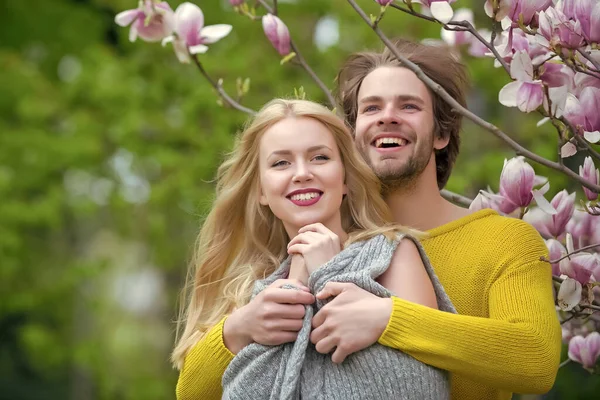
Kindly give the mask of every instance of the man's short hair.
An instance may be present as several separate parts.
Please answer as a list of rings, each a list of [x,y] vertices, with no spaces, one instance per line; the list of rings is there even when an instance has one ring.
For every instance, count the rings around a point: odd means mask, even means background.
[[[444,88],[446,92],[460,104],[466,108],[466,96],[465,91],[468,82],[466,68],[457,58],[447,46],[428,45],[404,39],[397,39],[394,44],[399,54],[419,66],[424,73]],[[369,51],[356,53],[350,56],[343,65],[337,76],[337,87],[335,91],[338,105],[343,111],[346,122],[354,132],[358,110],[358,93],[364,78],[376,68],[384,66],[392,66],[403,67],[402,63],[396,59],[390,50],[386,47],[382,52]],[[446,184],[459,152],[460,139],[459,135],[462,119],[461,115],[453,111],[451,106],[438,95],[428,88],[433,103],[434,125],[434,134],[444,138],[449,137],[449,143],[444,149],[436,150],[435,156],[438,187],[442,189]]]

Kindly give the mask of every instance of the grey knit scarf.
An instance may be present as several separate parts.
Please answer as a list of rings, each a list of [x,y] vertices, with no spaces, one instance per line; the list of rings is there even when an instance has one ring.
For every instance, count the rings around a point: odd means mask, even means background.
[[[290,400],[305,399],[376,400],[397,399],[434,400],[448,399],[450,390],[446,372],[427,365],[400,351],[376,343],[365,349],[350,355],[340,364],[333,364],[331,356],[318,353],[309,339],[312,315],[328,302],[319,300],[312,306],[307,306],[302,327],[295,342],[277,346],[267,346],[254,343],[245,347],[234,358],[223,375],[223,400]],[[381,235],[368,240],[353,243],[309,276],[308,286],[312,293],[317,293],[329,282],[350,282],[380,297],[389,297],[393,294],[374,280],[387,270],[399,241],[404,237],[413,240],[418,248],[429,276],[432,281],[440,310],[455,313],[453,306],[435,274],[421,245],[412,237],[400,235],[394,242]],[[268,277],[255,283],[253,297],[277,280],[288,276],[291,258],[287,258],[275,272]]]

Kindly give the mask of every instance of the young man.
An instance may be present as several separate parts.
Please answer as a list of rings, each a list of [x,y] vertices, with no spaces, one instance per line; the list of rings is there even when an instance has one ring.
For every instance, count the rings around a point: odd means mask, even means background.
[[[438,191],[446,184],[458,152],[461,119],[444,101],[426,87],[412,72],[405,68],[387,50],[382,53],[360,53],[350,57],[339,73],[337,93],[348,123],[355,131],[356,145],[386,187],[385,196],[397,222],[429,233],[422,243],[441,282],[459,314],[451,314],[417,305],[398,298],[382,299],[347,283],[330,284],[318,297],[334,297],[332,301],[314,316],[311,341],[325,352],[336,348],[334,362],[342,362],[345,357],[376,342],[403,351],[428,364],[450,371],[453,399],[511,399],[512,392],[543,393],[552,387],[559,363],[561,331],[554,308],[550,266],[538,260],[548,253],[542,239],[534,229],[520,220],[502,217],[490,209],[472,213],[443,199]],[[177,394],[179,399],[219,399],[221,377],[233,356],[226,345],[236,324],[231,317],[211,330],[188,355],[178,383]],[[397,44],[399,52],[414,62],[461,104],[465,104],[464,85],[466,81],[464,69],[446,49],[400,40]],[[268,316],[264,310],[282,310],[283,303],[290,307],[310,303],[313,299],[282,299],[285,294],[274,289],[270,298],[255,306],[253,325],[259,338],[260,326],[276,326],[282,315]],[[261,344],[281,344],[274,336],[265,336],[263,328]]]

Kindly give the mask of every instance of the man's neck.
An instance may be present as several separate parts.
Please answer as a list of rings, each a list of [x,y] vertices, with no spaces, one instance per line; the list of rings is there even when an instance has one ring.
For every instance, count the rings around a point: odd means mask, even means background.
[[[388,194],[385,199],[392,212],[393,220],[402,225],[422,231],[426,231],[435,228],[472,213],[469,210],[455,205],[443,198],[440,193],[435,180],[427,179],[422,175],[416,181],[404,188],[397,189],[393,192]]]

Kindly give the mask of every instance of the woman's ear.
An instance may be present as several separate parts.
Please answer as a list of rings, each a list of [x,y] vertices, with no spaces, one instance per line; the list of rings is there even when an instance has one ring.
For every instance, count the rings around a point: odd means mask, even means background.
[[[262,187],[259,187],[259,203],[264,206],[268,206],[268,200],[266,196],[263,193]]]

